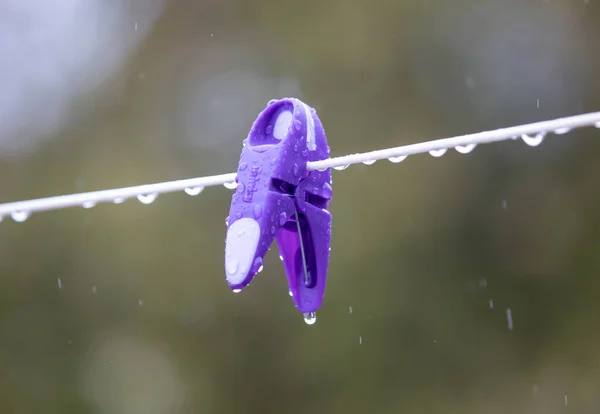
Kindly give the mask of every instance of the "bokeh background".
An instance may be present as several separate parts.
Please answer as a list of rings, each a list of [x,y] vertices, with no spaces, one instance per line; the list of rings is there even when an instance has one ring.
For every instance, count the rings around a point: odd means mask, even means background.
[[[234,296],[224,282],[224,223],[232,193],[222,187],[209,188],[195,198],[181,192],[162,196],[148,206],[135,201],[35,214],[22,224],[5,217],[0,226],[0,414],[42,413],[155,414],[185,413],[591,413],[600,413],[600,130],[589,128],[547,138],[541,147],[531,148],[518,141],[481,146],[467,156],[450,150],[444,157],[414,156],[397,165],[384,161],[334,173],[332,254],[326,298],[315,325],[307,326],[293,306],[276,250],[266,257],[265,269],[243,293]],[[300,2],[261,0],[3,0],[0,4],[0,202],[233,172],[250,125],[269,99],[295,95],[318,110],[334,156],[600,110],[600,4],[595,0],[307,0]]]

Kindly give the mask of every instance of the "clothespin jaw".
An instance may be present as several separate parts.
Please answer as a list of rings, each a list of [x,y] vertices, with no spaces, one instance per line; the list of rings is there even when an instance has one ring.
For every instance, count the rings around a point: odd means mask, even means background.
[[[331,229],[331,214],[326,210],[332,195],[330,170],[307,172],[306,165],[308,161],[316,161],[329,158],[329,149],[323,127],[314,110],[296,98],[285,98],[280,100],[270,101],[254,123],[244,143],[236,178],[238,185],[232,198],[228,221],[225,255],[225,267],[227,282],[234,291],[239,291],[249,284],[255,274],[262,270],[264,257],[275,238],[281,254],[290,290],[297,308],[304,313],[314,312],[321,306],[325,288],[329,257]]]

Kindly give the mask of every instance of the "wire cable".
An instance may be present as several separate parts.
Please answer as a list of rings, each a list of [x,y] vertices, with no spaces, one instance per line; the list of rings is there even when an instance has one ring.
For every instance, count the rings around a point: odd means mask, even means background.
[[[453,148],[461,154],[466,154],[472,151],[477,145],[521,138],[528,146],[539,146],[548,133],[560,135],[565,134],[576,128],[594,126],[600,129],[600,112],[596,112],[505,128],[385,149],[363,153],[354,154],[306,163],[309,171],[317,170],[321,171],[330,168],[342,170],[353,164],[361,163],[370,165],[381,159],[387,159],[394,163],[399,163],[409,155],[428,153],[435,157],[440,157]],[[14,221],[23,222],[33,213],[75,207],[91,208],[102,202],[110,202],[118,204],[135,197],[144,204],[150,204],[161,194],[184,191],[191,196],[199,195],[206,187],[222,185],[231,190],[236,188],[235,178],[237,173],[224,174],[128,187],[44,198],[0,204],[0,221],[6,216],[10,216]]]

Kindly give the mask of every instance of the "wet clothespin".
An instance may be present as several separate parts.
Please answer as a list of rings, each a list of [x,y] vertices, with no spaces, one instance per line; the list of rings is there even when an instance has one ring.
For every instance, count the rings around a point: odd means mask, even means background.
[[[251,127],[248,137],[244,141],[236,176],[237,187],[232,199],[227,225],[225,256],[225,268],[227,281],[233,292],[238,292],[250,283],[253,277],[263,269],[263,259],[275,238],[288,280],[290,294],[298,310],[303,313],[306,323],[311,324],[316,321],[316,310],[321,306],[325,289],[329,259],[331,228],[331,215],[327,209],[332,193],[330,168],[324,171],[307,171],[307,162],[329,159],[329,149],[323,127],[314,109],[294,97],[270,101]]]

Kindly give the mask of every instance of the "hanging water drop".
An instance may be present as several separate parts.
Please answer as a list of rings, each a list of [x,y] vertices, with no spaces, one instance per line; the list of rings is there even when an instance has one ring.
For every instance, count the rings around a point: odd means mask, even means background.
[[[312,324],[316,323],[316,312],[309,312],[303,314],[305,323],[309,325],[314,325]]]
[[[408,157],[406,155],[402,156],[392,157],[388,158],[389,161],[393,163],[399,163],[405,160]]]
[[[92,208],[96,206],[96,203],[93,201],[87,201],[83,203],[82,206],[84,209],[88,209]]]
[[[337,166],[333,167],[334,169],[339,171],[344,170],[347,168],[348,168],[349,165],[340,165],[342,166]]]
[[[288,293],[290,297],[293,297],[293,293],[290,289],[288,292]]]
[[[364,161],[363,164],[366,165],[370,165],[374,164],[377,160],[367,160],[369,161]]]
[[[467,144],[469,145],[465,145],[457,146],[455,147],[456,151],[462,154],[467,154],[471,152],[475,149],[476,145],[477,144]]]
[[[262,265],[258,268],[257,273],[263,272],[261,271],[264,269],[264,265]]]
[[[572,129],[568,128],[560,128],[555,130],[554,129],[554,134],[560,135],[568,133]]]
[[[158,196],[158,193],[151,193],[147,194],[141,194],[137,196],[137,198],[141,203],[146,204],[150,204],[155,201]]]
[[[124,202],[125,200],[125,198],[119,197],[120,198],[115,198],[113,201],[114,204],[120,204]]]
[[[11,214],[11,218],[16,222],[23,222],[25,221],[29,218],[30,214],[29,212],[25,211],[16,211],[12,213]]]
[[[196,196],[200,194],[204,189],[204,187],[203,186],[199,186],[197,187],[192,187],[186,188],[184,189],[185,193],[191,196]]]
[[[236,294],[241,292],[241,289],[233,289],[232,292]]]
[[[236,188],[238,184],[235,182],[230,182],[226,183],[223,183],[224,187],[230,190],[232,190]]]
[[[434,157],[440,157],[444,155],[447,151],[447,149],[443,148],[441,149],[433,150],[429,151],[429,154]]]
[[[597,128],[600,128],[600,120],[599,122],[597,122],[593,125]]]
[[[534,136],[530,136],[524,133],[521,137],[524,142],[525,143],[529,146],[535,147],[541,144],[546,134],[545,132],[539,132]]]

